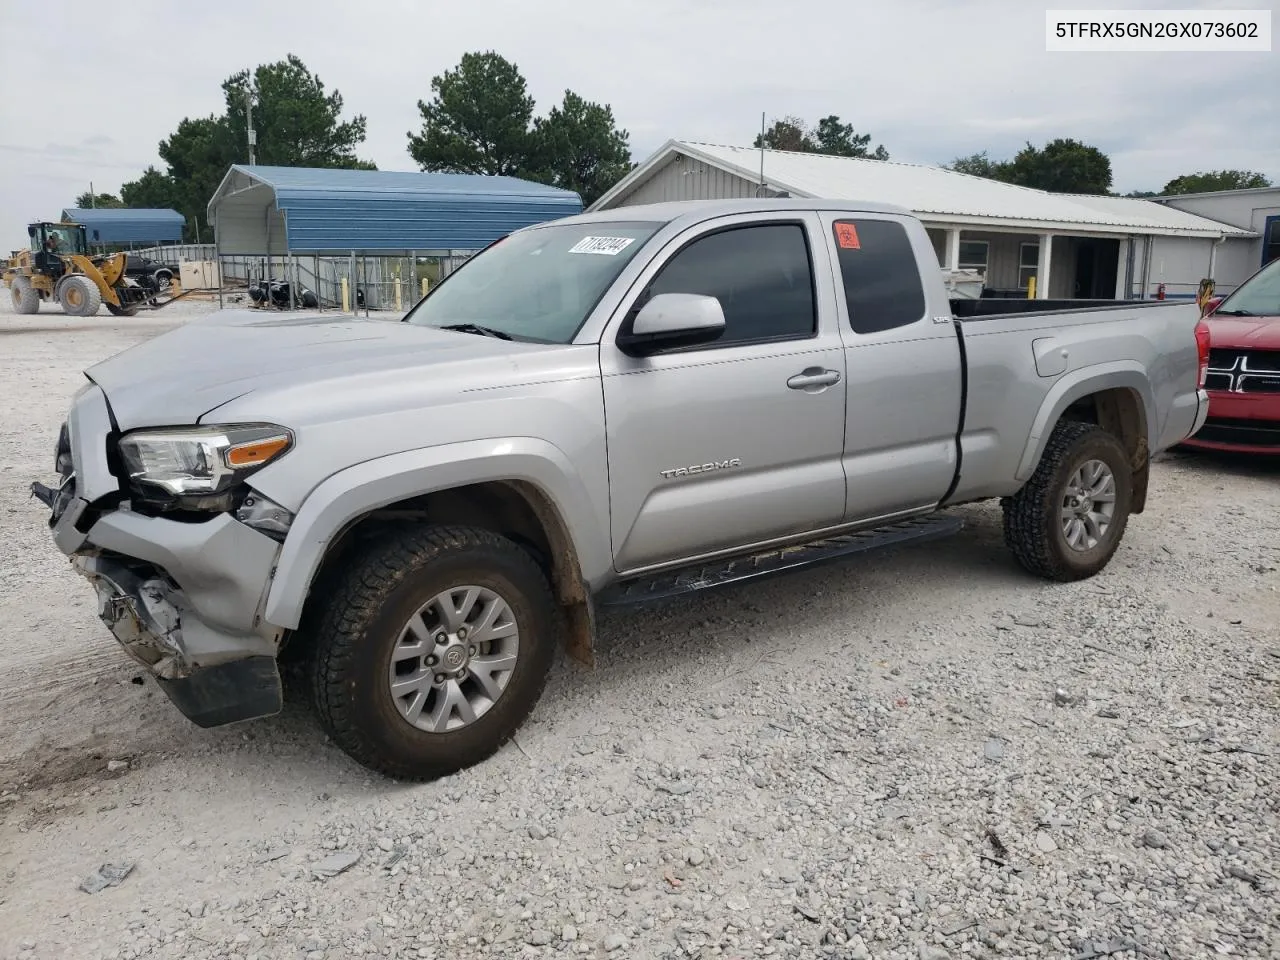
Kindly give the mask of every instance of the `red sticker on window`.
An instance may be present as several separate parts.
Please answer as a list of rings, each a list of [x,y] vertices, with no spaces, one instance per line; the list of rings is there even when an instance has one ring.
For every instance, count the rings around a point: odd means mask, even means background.
[[[860,244],[855,225],[851,223],[842,223],[835,223],[835,229],[838,246],[843,249],[860,249]]]

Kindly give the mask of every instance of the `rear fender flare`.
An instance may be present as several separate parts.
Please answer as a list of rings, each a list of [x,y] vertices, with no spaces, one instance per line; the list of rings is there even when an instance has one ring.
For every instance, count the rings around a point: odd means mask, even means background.
[[[423,448],[366,461],[331,475],[306,497],[287,533],[264,610],[264,620],[276,626],[297,629],[311,584],[330,545],[354,522],[371,511],[413,497],[474,484],[498,481],[521,481],[537,486],[555,508],[576,551],[582,578],[589,583],[609,570],[611,563],[605,529],[593,510],[585,486],[566,455],[551,443],[535,438],[515,437],[463,442]]]
[[[1053,429],[1069,407],[1082,398],[1101,391],[1119,388],[1131,389],[1137,393],[1143,407],[1147,432],[1148,449],[1154,449],[1157,442],[1159,426],[1154,415],[1155,404],[1146,370],[1135,361],[1117,361],[1080,368],[1066,375],[1055,384],[1043,401],[1035,419],[1016,474],[1016,481],[1026,482],[1035,471]]]

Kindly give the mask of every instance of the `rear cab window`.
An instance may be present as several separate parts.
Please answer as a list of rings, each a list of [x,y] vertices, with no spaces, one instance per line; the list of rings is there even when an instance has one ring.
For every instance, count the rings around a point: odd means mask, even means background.
[[[833,223],[832,229],[850,326],[857,334],[873,334],[913,324],[925,318],[926,302],[918,264],[909,236],[903,224],[889,220],[846,218]]]

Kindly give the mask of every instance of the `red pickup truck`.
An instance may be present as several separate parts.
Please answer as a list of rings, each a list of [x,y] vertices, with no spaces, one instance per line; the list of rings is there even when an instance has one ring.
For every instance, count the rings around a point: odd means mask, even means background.
[[[1206,317],[1211,346],[1206,384],[1210,400],[1208,417],[1203,428],[1185,442],[1186,446],[1223,451],[1280,455],[1280,258],[1267,264],[1227,297],[1208,301]]]

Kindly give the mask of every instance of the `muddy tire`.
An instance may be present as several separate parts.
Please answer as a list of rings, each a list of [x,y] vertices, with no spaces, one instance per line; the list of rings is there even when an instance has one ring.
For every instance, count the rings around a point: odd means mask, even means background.
[[[357,762],[384,775],[403,780],[431,780],[476,764],[497,752],[529,715],[541,695],[554,656],[558,616],[546,576],[528,553],[506,538],[475,528],[423,526],[391,533],[345,562],[314,620],[308,671],[312,698],[323,728]]]
[[[93,316],[97,314],[102,303],[101,294],[94,282],[83,274],[72,274],[63,280],[59,289],[59,298],[65,313],[71,316],[82,317]]]
[[[1128,519],[1132,498],[1132,477],[1127,453],[1116,437],[1094,424],[1062,421],[1055,427],[1033,476],[1017,495],[1002,500],[1005,542],[1024,568],[1044,578],[1059,581],[1073,581],[1091,577],[1106,566],[1120,544]]]
[[[14,279],[10,288],[10,293],[15,313],[28,315],[38,313],[40,301],[39,293],[26,276],[19,276]]]

